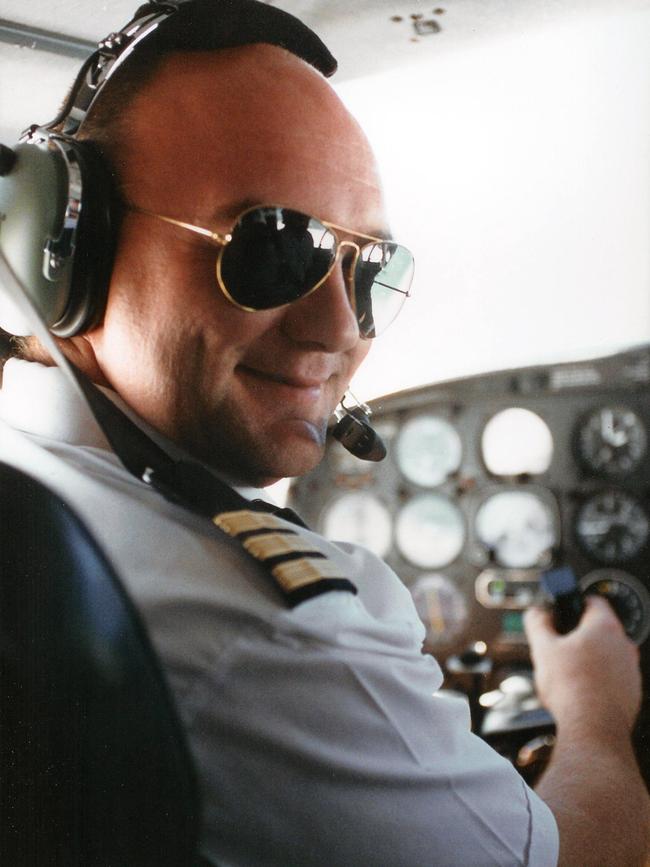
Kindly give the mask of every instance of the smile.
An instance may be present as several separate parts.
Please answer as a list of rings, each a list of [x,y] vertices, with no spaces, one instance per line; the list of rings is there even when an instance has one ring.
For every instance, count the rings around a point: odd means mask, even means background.
[[[241,373],[248,377],[268,384],[272,386],[278,386],[289,391],[311,396],[315,399],[320,396],[327,379],[291,374],[284,374],[260,370],[241,365],[238,368]]]

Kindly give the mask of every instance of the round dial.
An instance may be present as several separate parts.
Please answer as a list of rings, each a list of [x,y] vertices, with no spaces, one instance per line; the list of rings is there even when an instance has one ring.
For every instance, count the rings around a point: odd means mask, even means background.
[[[323,533],[327,538],[363,545],[381,557],[385,556],[392,544],[392,520],[387,508],[374,494],[364,491],[344,493],[328,505],[323,514],[322,521]]]
[[[420,576],[410,589],[418,613],[426,629],[428,645],[442,645],[450,643],[463,631],[468,622],[469,616],[466,597],[450,579],[438,573],[429,573]]]
[[[420,494],[408,502],[401,510],[398,516],[395,529],[396,542],[401,552],[411,563],[422,568],[440,568],[446,566],[456,558],[462,549],[465,537],[464,521],[461,512],[453,502],[442,494]]]
[[[524,408],[512,407],[495,414],[487,423],[482,433],[481,444],[483,459],[488,470],[495,475],[512,476],[527,474],[535,475],[546,472],[550,465],[553,453],[553,439],[547,423],[537,414]]]
[[[595,495],[584,502],[576,517],[576,535],[584,550],[593,557],[607,563],[629,560],[637,555],[643,548],[648,540],[650,527],[647,515],[640,503],[628,493],[618,490],[611,490]]]
[[[609,600],[622,623],[629,638],[640,645],[645,641],[650,633],[650,594],[647,588],[636,578],[621,570],[609,569],[600,569],[592,572],[585,576],[580,582],[583,592],[601,595]]]
[[[396,461],[403,475],[410,481],[425,487],[432,487],[443,483],[450,474],[458,470],[462,456],[462,446],[460,436],[452,424],[445,419],[431,415],[422,415],[411,419],[404,424],[396,445]]]
[[[589,414],[583,422],[578,432],[577,445],[579,457],[588,469],[612,475],[621,475],[630,472],[638,466],[646,452],[647,438],[645,427],[636,413],[626,407],[602,407]]]
[[[536,493],[520,490],[507,490],[492,495],[482,503],[476,514],[475,526],[477,538],[491,553],[494,560],[498,565],[509,568],[529,568],[546,564],[550,551],[557,542],[556,524],[551,507]]]

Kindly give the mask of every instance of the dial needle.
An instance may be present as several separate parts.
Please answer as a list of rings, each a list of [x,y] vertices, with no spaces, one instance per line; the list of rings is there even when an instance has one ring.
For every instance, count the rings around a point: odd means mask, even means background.
[[[439,635],[444,633],[446,628],[446,624],[442,613],[442,609],[439,595],[436,590],[430,589],[427,593],[427,599],[428,619],[434,631]]]

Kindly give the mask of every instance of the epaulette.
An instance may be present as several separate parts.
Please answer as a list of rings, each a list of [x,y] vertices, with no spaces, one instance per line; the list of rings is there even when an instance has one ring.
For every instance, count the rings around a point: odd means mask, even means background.
[[[265,566],[290,607],[294,607],[303,601],[333,590],[341,590],[357,594],[357,587],[346,577],[342,576],[336,566],[321,551],[317,550],[275,514],[247,509],[219,513],[212,518],[213,522],[218,528],[231,537],[237,539],[248,554]]]

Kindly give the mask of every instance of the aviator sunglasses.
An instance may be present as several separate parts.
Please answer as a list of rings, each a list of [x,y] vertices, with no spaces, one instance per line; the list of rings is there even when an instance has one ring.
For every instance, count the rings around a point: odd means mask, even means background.
[[[201,235],[219,246],[216,261],[216,277],[219,287],[227,299],[240,309],[251,312],[277,308],[307,296],[321,286],[334,269],[340,252],[348,289],[348,297],[363,338],[374,338],[395,319],[410,291],[414,269],[413,255],[407,248],[392,241],[363,234],[282,206],[254,206],[238,216],[230,233],[223,234],[131,205],[129,209]],[[352,236],[355,240],[340,240],[337,231]]]

